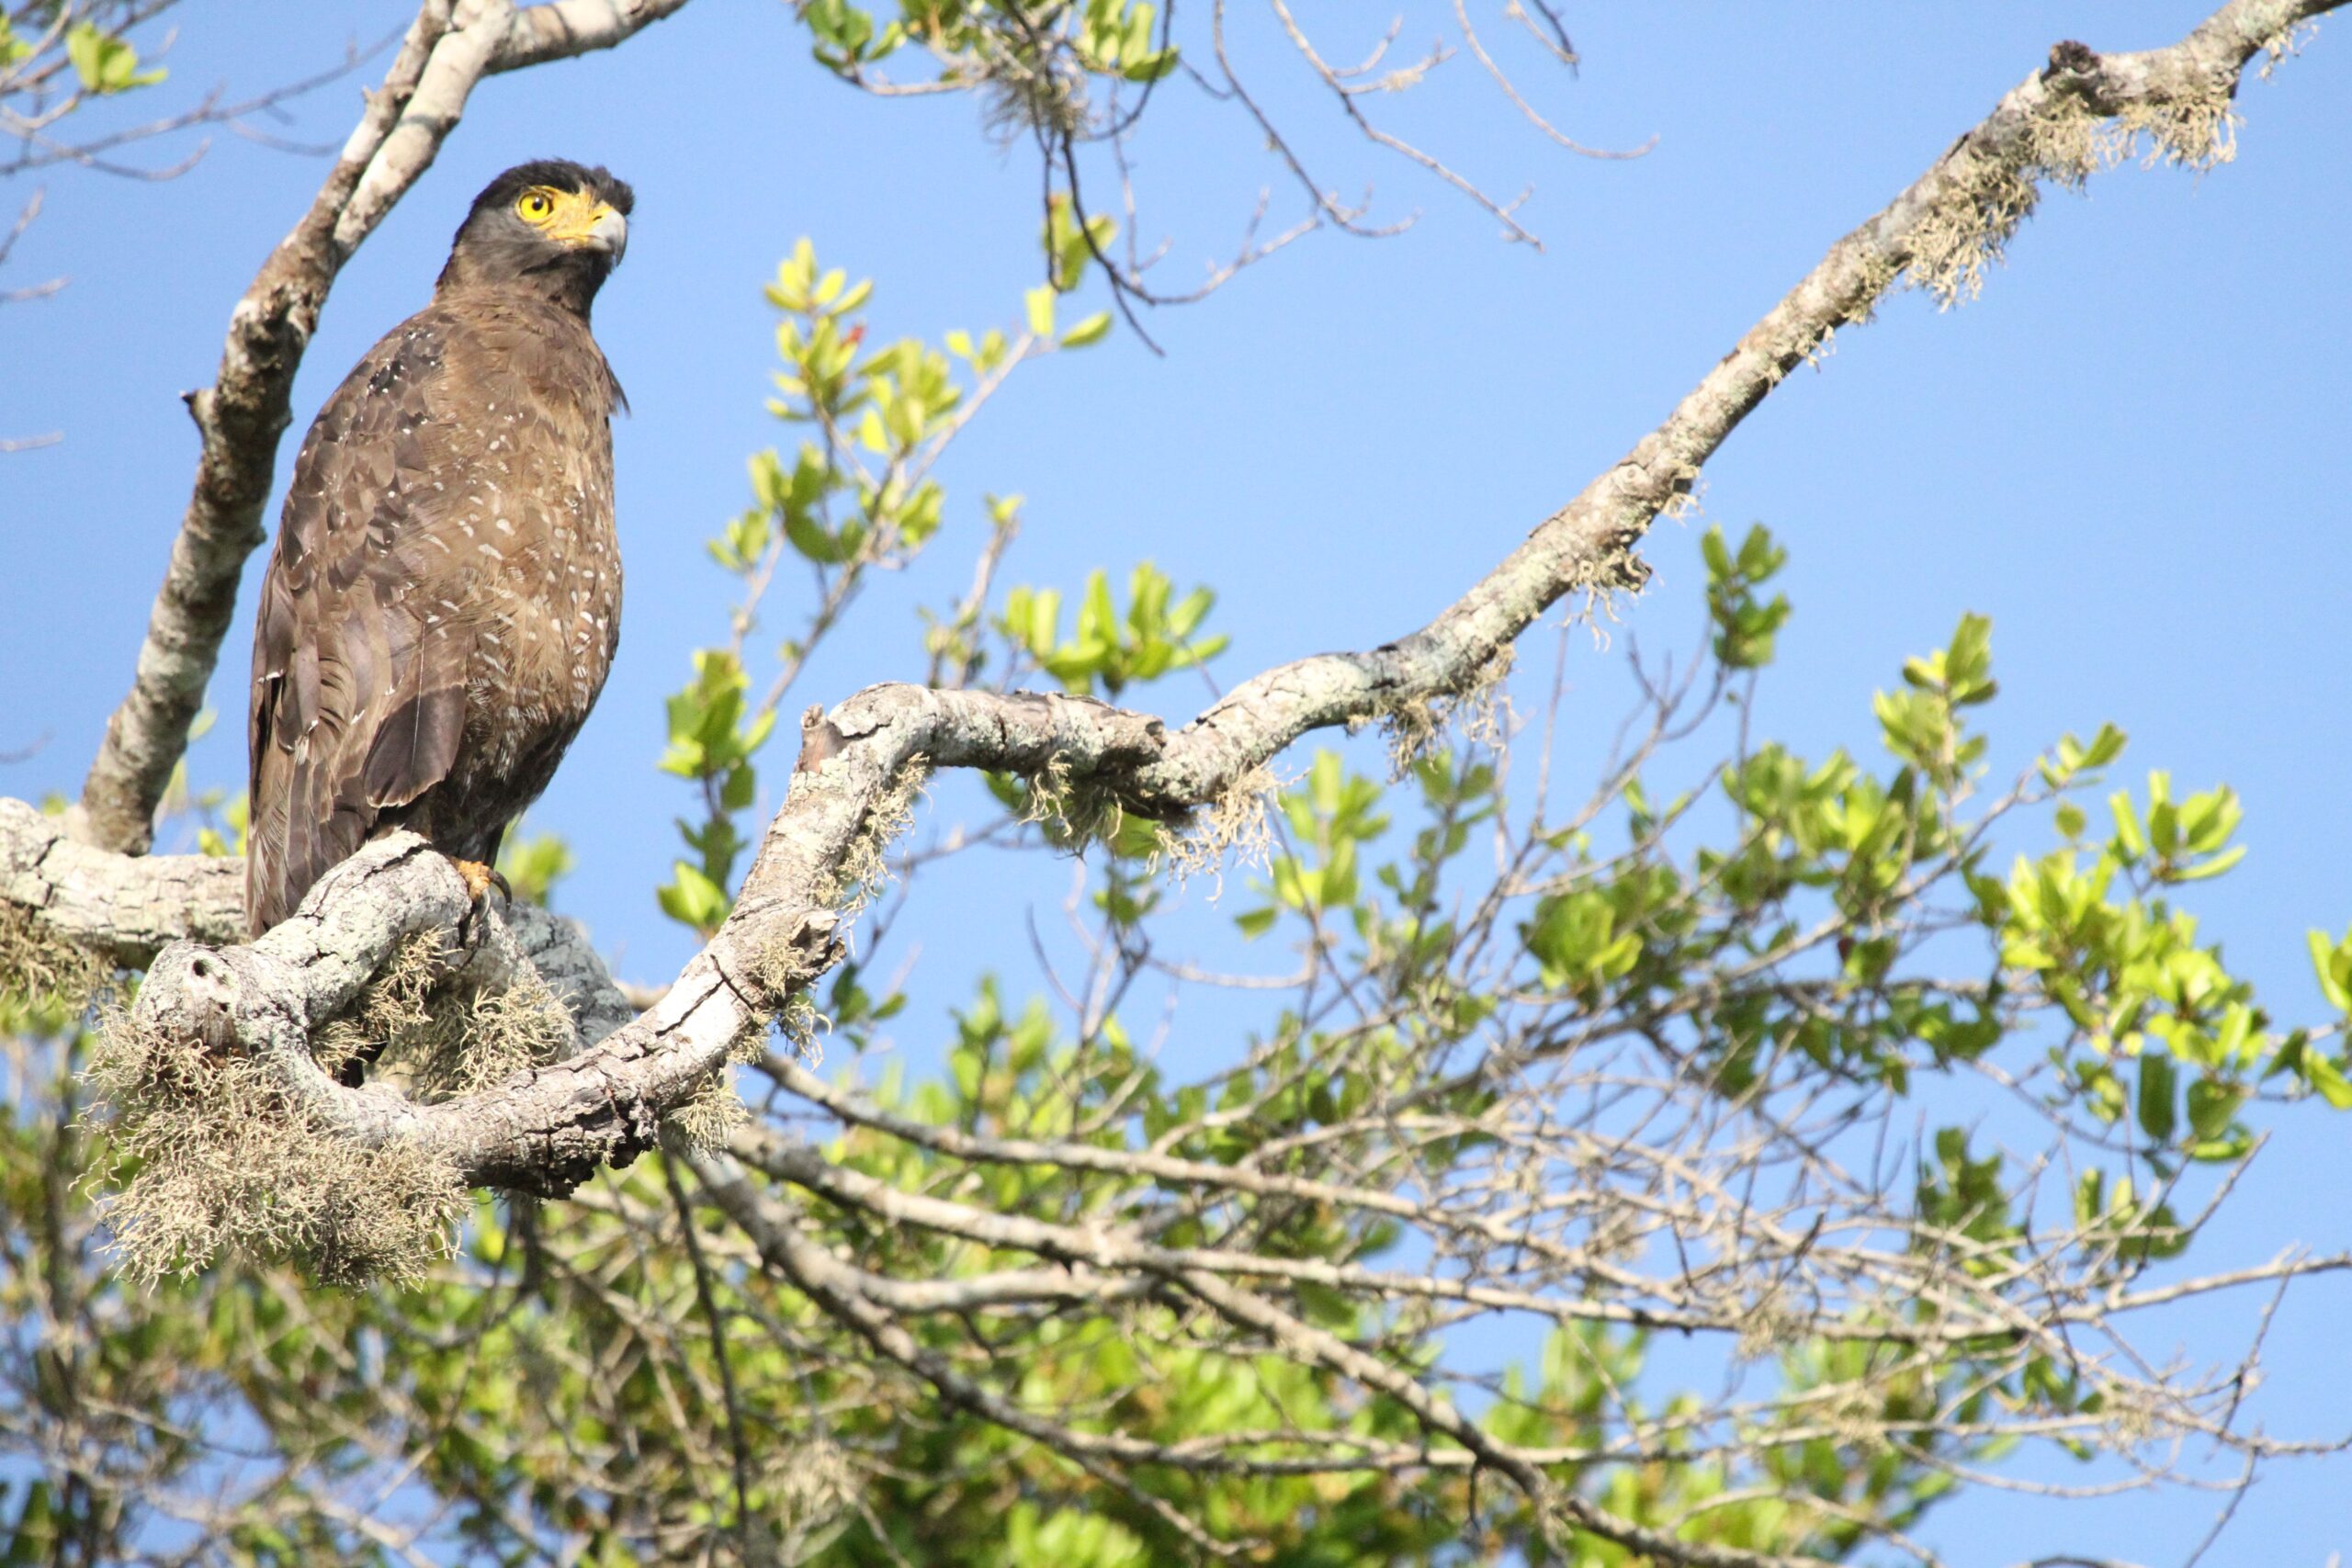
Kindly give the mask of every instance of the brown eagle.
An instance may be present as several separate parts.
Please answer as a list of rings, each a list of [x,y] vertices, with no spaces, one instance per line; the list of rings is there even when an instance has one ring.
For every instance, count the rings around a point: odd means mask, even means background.
[[[590,329],[591,302],[623,253],[633,192],[602,168],[541,160],[503,173],[473,201],[428,306],[381,339],[323,406],[299,453],[257,614],[249,725],[248,925],[257,933],[283,920],[318,877],[379,833],[412,829],[452,858],[480,896],[506,826],[543,790],[601,690],[616,645],[622,581],[615,533],[610,412],[626,400]]]

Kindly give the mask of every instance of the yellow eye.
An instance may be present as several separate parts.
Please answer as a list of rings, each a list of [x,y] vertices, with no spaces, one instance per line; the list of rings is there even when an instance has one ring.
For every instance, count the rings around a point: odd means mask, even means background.
[[[550,194],[543,189],[534,189],[525,193],[516,202],[516,211],[526,220],[536,223],[546,221],[553,213],[554,202]]]

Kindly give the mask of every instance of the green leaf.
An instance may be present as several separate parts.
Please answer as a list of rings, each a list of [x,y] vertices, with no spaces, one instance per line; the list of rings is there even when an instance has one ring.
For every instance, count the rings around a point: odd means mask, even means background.
[[[1028,290],[1023,296],[1029,330],[1035,337],[1049,340],[1055,333],[1056,291],[1050,283]]]
[[[2307,932],[2307,942],[2316,976],[2326,1002],[2338,1012],[2352,1013],[2352,931],[2348,931],[2342,944],[2332,942],[2324,931],[2313,929]]]
[[[2116,822],[2115,844],[2127,863],[2148,853],[2149,843],[2135,806],[2127,791],[2118,791],[2109,796],[2109,805]]]
[[[1962,616],[1945,657],[1945,675],[1954,705],[1964,705],[1985,702],[1995,695],[1998,687],[1990,678],[1990,619],[1973,613]]]
[[[2209,1078],[2204,1078],[2189,1085],[2188,1102],[2190,1130],[2198,1140],[2209,1142],[2221,1139],[2228,1130],[2238,1107],[2245,1100],[2246,1091],[2238,1086]]]
[[[96,96],[106,96],[162,82],[167,73],[162,67],[140,73],[136,49],[123,39],[107,35],[95,24],[85,19],[69,28],[65,41],[66,52],[83,89]]]
[[[1082,347],[1100,341],[1108,334],[1112,324],[1112,317],[1110,311],[1099,311],[1087,317],[1062,335],[1061,344],[1066,348]]]
[[[721,786],[720,801],[723,810],[741,811],[751,806],[754,797],[756,786],[756,772],[747,763],[741,763],[729,770]]]
[[[2204,880],[2225,874],[2244,858],[2247,851],[2245,845],[2233,846],[2211,859],[2193,865],[2177,868],[2170,873],[2166,880],[2177,883],[2188,883]]]
[[[2303,1075],[2312,1089],[2324,1098],[2331,1108],[2338,1111],[2352,1110],[2352,1081],[2333,1063],[2315,1053],[2307,1051],[2303,1057]]]
[[[2151,1049],[2143,1053],[2140,1060],[2137,1109],[2140,1124],[2152,1139],[2160,1144],[2169,1141],[2176,1127],[2177,1072],[2173,1057],[2162,1051]]]
[[[662,910],[672,918],[702,932],[713,931],[725,919],[731,903],[724,890],[695,866],[683,861],[674,862],[673,881],[657,891],[657,899]]]

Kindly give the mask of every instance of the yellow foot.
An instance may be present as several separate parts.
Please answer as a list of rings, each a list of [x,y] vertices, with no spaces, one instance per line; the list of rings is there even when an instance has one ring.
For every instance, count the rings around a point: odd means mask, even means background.
[[[511,902],[513,896],[511,888],[503,875],[489,863],[463,860],[451,856],[450,863],[463,881],[474,904],[481,906],[492,886]]]

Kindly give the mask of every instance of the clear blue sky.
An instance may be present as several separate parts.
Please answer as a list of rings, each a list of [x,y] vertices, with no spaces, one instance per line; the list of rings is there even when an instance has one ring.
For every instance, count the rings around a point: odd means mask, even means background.
[[[1582,79],[1540,81],[1541,102],[1571,136],[1612,147],[1659,138],[1645,160],[1591,164],[1549,147],[1459,58],[1394,114],[1494,187],[1536,186],[1526,218],[1548,250],[1498,243],[1492,220],[1347,134],[1250,18],[1237,44],[1332,183],[1422,222],[1385,243],[1317,235],[1195,308],[1153,317],[1164,360],[1125,340],[1024,371],[950,460],[951,532],[920,570],[887,583],[803,681],[800,702],[921,671],[910,609],[961,590],[982,488],[1029,497],[1012,579],[1064,585],[1143,558],[1220,590],[1225,682],[1298,653],[1381,641],[1422,622],[1646,429],[1838,236],[1903,186],[2063,37],[2113,50],[2171,41],[2210,7],[2199,0],[1875,6],[1871,5],[1571,6]],[[2047,203],[1977,304],[1948,315],[1905,297],[1771,397],[1707,471],[1707,511],[1734,529],[1762,519],[1790,545],[1796,615],[1758,717],[1800,750],[1870,746],[1868,695],[1971,609],[1991,615],[2005,695],[1995,713],[1996,777],[2061,732],[2114,719],[2132,735],[2129,764],[2243,792],[2251,856],[2198,905],[2277,1010],[2316,1009],[2301,933],[2352,920],[2352,816],[2342,807],[2352,709],[2340,686],[2352,600],[2352,24],[2336,23],[2270,82],[2248,84],[2239,161],[2208,176],[2125,169]],[[533,821],[572,836],[584,863],[560,897],[637,979],[663,976],[687,944],[651,908],[684,795],[656,772],[661,700],[717,627],[722,586],[699,542],[745,502],[744,457],[788,435],[762,412],[774,321],[758,288],[798,235],[877,286],[877,334],[1010,324],[1036,273],[1034,164],[989,145],[965,101],[871,102],[814,68],[781,0],[701,0],[617,52],[486,84],[440,161],[344,275],[295,391],[297,429],[373,338],[423,302],[465,201],[499,167],[546,152],[608,163],[639,191],[628,261],[598,306],[598,332],[635,404],[617,434],[627,635],[604,703]],[[73,790],[125,682],[195,456],[178,393],[209,379],[230,306],[317,185],[323,164],[223,136],[193,173],[159,186],[62,172],[0,289],[67,275],[62,295],[0,309],[0,436],[62,431],[57,447],[0,457],[0,751],[47,742],[0,775],[8,795]],[[1145,148],[1148,238],[1172,233],[1171,278],[1227,250],[1261,183],[1278,224],[1295,202],[1245,128],[1178,92]],[[194,3],[178,11],[174,89],[249,91],[304,73],[401,24],[405,4]],[[2009,1562],[2055,1545],[2167,1563],[2205,1530],[2213,1498],[2066,1504],[1985,1495],[1944,1510],[1924,1534],[1959,1562]],[[2312,1111],[2285,1117],[2208,1261],[2259,1261],[2290,1242],[2352,1247],[2343,1124]],[[2343,1284],[2299,1291],[2272,1335],[2263,1421],[2313,1436],[2352,1423]],[[2317,1564],[2352,1541],[2352,1458],[2278,1469],[2207,1562]],[[1025,988],[1030,967],[1017,921],[967,919],[953,876],[908,917],[935,992],[906,1017],[909,1051],[927,1055],[937,1006],[990,964]],[[1660,583],[1628,616],[1647,647],[1686,646],[1698,617],[1695,536],[1668,524],[1647,547]],[[242,783],[243,614],[211,697],[223,721],[192,755],[198,783]],[[289,137],[338,143],[357,104],[353,82],[298,104]],[[1578,684],[1615,696],[1617,656],[1577,653]],[[1336,56],[1379,30],[1317,6]],[[1066,876],[1034,877],[1038,920],[1052,922]],[[1199,690],[1174,681],[1145,697],[1182,717]],[[2246,1313],[2191,1322],[2218,1352]]]

